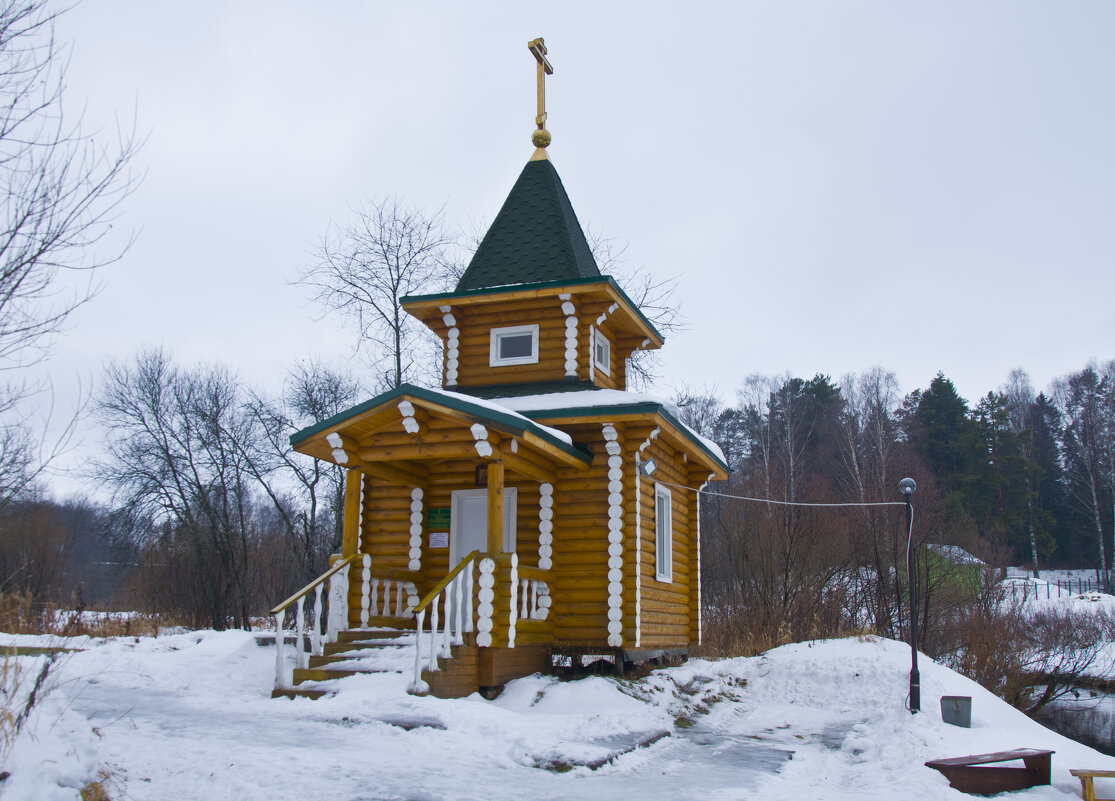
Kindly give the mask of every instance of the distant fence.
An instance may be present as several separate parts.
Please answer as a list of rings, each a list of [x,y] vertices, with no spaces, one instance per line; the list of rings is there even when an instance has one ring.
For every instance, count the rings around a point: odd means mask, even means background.
[[[1020,598],[1025,601],[1030,598],[1037,599],[1051,599],[1069,595],[1082,594],[1088,592],[1104,592],[1102,584],[1094,579],[1077,578],[1043,582],[1021,581],[1008,581],[1003,584],[1005,588],[1014,598]]]

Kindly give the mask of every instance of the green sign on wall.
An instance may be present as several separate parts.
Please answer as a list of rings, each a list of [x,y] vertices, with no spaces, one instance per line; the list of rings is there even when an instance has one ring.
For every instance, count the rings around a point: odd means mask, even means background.
[[[448,506],[441,508],[429,508],[427,511],[427,518],[426,522],[428,531],[449,531],[451,523],[451,510]]]

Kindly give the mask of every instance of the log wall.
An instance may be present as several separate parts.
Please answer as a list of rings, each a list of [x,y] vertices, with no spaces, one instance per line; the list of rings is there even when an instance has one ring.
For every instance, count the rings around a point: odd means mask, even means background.
[[[555,381],[570,378],[566,356],[569,320],[575,317],[577,337],[575,378],[607,388],[624,389],[626,385],[626,359],[634,345],[630,337],[617,330],[609,318],[611,303],[599,300],[586,300],[575,295],[565,302],[555,297],[544,297],[516,302],[514,307],[475,305],[451,308],[457,331],[456,381],[443,384],[461,387]],[[491,329],[537,323],[539,327],[539,360],[536,364],[491,366]],[[608,372],[593,368],[593,326],[611,342]],[[448,327],[433,322],[431,326],[443,341],[442,376],[446,375],[449,365]],[[572,303],[573,314],[566,314],[563,303]]]

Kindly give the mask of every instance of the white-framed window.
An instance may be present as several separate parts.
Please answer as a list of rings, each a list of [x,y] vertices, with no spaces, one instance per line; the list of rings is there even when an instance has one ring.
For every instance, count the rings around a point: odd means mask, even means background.
[[[669,488],[656,482],[655,489],[656,575],[657,581],[672,582],[672,496]]]
[[[611,346],[610,342],[598,329],[594,329],[594,337],[593,358],[595,368],[600,370],[606,375],[610,375],[610,354]]]
[[[538,363],[539,337],[539,326],[534,324],[491,329],[490,366],[500,366]]]

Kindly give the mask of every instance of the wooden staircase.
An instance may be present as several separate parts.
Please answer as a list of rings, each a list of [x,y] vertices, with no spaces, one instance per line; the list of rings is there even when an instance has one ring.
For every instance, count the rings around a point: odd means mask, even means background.
[[[488,557],[475,550],[464,558],[422,599],[417,598],[418,573],[373,567],[369,554],[354,554],[334,562],[328,571],[271,610],[276,630],[276,679],[272,697],[321,697],[337,690],[336,681],[359,674],[411,672],[408,692],[446,698],[498,691],[507,681],[536,672],[550,673],[552,666],[553,623],[547,619],[550,605],[548,571],[519,565],[515,553]],[[293,611],[297,663],[291,675],[285,649],[286,618]],[[359,593],[350,592],[349,575],[359,569]],[[329,584],[329,596],[323,598],[326,580]],[[341,628],[358,621],[358,628]],[[329,600],[327,615],[322,600]],[[312,595],[312,608],[305,608]]]
[[[360,674],[383,673],[402,673],[414,671],[415,621],[410,617],[374,616],[369,619],[367,628],[351,629],[338,632],[336,641],[324,644],[322,655],[309,655],[306,668],[294,668],[292,679],[293,687],[273,689],[272,697],[305,697],[317,699],[335,690],[333,683],[339,679]]]

